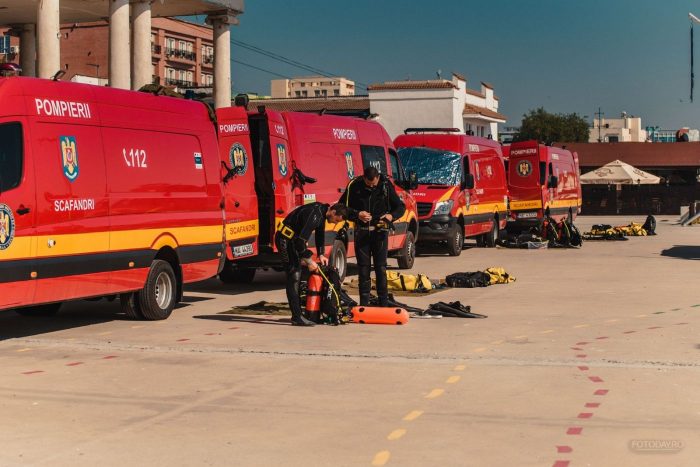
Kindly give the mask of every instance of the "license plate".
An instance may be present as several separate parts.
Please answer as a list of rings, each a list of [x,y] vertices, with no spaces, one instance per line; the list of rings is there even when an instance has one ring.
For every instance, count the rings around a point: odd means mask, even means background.
[[[521,212],[523,213],[518,213],[517,216],[519,218],[533,218],[537,217],[537,212]]]
[[[234,246],[233,249],[233,253],[234,257],[238,257],[252,255],[253,253],[253,244],[245,244],[247,245]]]

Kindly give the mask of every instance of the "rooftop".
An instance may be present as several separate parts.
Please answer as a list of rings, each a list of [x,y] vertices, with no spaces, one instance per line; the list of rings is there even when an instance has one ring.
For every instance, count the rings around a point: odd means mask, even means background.
[[[559,147],[565,145],[568,150],[578,152],[581,167],[600,167],[614,160],[620,160],[638,168],[661,167],[700,167],[700,143],[695,142],[683,143],[657,143],[635,142],[626,142],[622,143],[557,143]]]
[[[446,80],[423,80],[419,81],[409,80],[403,81],[391,81],[375,84],[368,86],[368,91],[399,90],[428,89],[456,89],[457,87],[452,81]]]
[[[505,122],[508,118],[504,115],[490,109],[470,104],[465,104],[465,107],[463,113],[464,116],[477,115]]]

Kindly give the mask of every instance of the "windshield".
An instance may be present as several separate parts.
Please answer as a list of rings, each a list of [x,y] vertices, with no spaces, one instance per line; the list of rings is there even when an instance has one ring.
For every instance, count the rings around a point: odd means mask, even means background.
[[[461,158],[459,154],[441,150],[437,150],[423,147],[410,147],[397,150],[405,172],[416,172],[418,183],[425,184],[455,186],[460,184],[461,178],[460,162]]]

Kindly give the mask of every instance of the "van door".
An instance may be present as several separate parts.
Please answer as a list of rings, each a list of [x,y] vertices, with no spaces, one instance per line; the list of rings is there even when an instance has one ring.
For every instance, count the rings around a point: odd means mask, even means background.
[[[0,123],[0,199],[0,308],[32,304],[36,282],[32,278],[34,256],[36,255],[35,216],[37,211],[34,174],[28,130],[22,121],[5,121]]]

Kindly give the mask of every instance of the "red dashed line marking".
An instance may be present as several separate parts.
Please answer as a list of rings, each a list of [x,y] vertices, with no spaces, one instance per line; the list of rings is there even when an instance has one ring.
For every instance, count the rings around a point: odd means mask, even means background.
[[[66,364],[66,366],[72,366],[70,367],[77,366],[84,364],[84,362],[74,362]]]
[[[561,460],[557,460],[553,465],[553,467],[569,467],[570,463],[570,461]]]
[[[577,354],[576,357],[579,358],[585,358],[588,356],[585,354]]]
[[[589,412],[583,412],[578,414],[577,418],[582,419],[588,419],[592,418],[594,414]]]
[[[573,448],[569,446],[556,446],[557,450],[557,453],[569,453],[573,452]]]
[[[221,333],[210,332],[212,333],[205,333],[206,336],[211,336],[218,335]]]
[[[630,330],[632,331],[626,331],[622,333],[624,334],[630,334],[635,333],[638,331]]]
[[[690,324],[686,322],[683,322],[679,323],[675,323],[675,325],[686,325]]]
[[[610,337],[606,336],[602,336],[600,337],[596,337],[597,341],[598,340],[608,339]]]
[[[578,347],[571,347],[571,350],[581,351],[585,349]]]
[[[608,389],[599,389],[594,392],[594,395],[601,396],[607,395],[609,391]]]
[[[578,342],[574,345],[580,346],[589,344],[589,342]]]
[[[600,403],[596,403],[591,402],[587,403],[585,405],[586,408],[596,408],[600,407]]]
[[[581,371],[588,371],[589,369],[589,367],[587,366],[578,366],[577,368]]]
[[[605,381],[601,378],[597,376],[592,376],[588,378],[591,381],[595,383],[601,383]]]
[[[103,357],[104,360],[106,360],[115,359],[119,357],[114,355],[111,355]]]
[[[28,375],[43,373],[45,372],[42,370],[35,370],[31,371],[24,372],[21,374]]]
[[[227,329],[233,330],[240,329],[240,327],[236,326],[235,327],[231,327]]]
[[[191,340],[188,338],[181,338],[183,339],[179,339],[175,342],[185,342]]]
[[[566,434],[569,435],[579,435],[582,433],[583,427],[569,427],[567,430]]]
[[[652,330],[656,329],[660,329],[663,327],[661,326],[652,326],[654,327],[649,327],[646,329]]]

